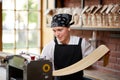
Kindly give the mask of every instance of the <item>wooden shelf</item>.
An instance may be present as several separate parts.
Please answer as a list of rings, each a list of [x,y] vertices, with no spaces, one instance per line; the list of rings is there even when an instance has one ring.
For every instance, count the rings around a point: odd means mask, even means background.
[[[84,27],[76,26],[72,26],[71,29],[80,30],[86,30],[99,31],[120,31],[120,28],[107,27]]]
[[[98,27],[92,26],[87,26],[89,27],[83,26],[75,25],[70,27],[72,28],[70,29],[81,30],[85,30],[98,31],[120,31],[120,27],[110,27],[104,26],[105,27],[100,27],[96,26]],[[50,27],[50,24],[47,24],[48,27]]]

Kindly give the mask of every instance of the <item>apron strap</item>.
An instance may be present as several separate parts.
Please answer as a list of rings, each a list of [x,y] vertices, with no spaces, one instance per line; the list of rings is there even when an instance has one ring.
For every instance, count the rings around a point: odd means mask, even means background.
[[[82,41],[82,38],[79,39],[79,44],[77,45],[81,45]]]
[[[55,44],[59,45],[58,44],[56,37],[54,38]]]

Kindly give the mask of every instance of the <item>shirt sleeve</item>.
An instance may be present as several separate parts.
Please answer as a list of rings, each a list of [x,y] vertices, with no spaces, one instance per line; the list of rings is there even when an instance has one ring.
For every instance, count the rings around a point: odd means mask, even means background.
[[[84,57],[90,54],[91,52],[92,54],[92,52],[95,48],[84,38],[83,38],[81,46],[82,46],[82,53],[83,57]]]
[[[51,61],[53,66],[53,70],[55,70],[54,65],[54,49],[55,45],[54,41],[52,41],[44,47],[42,51],[40,56],[41,58],[45,58],[46,60],[50,60]]]
[[[53,61],[54,51],[54,45],[55,45],[54,41],[52,41],[44,47],[41,53],[40,57],[43,58],[47,59],[48,60]]]

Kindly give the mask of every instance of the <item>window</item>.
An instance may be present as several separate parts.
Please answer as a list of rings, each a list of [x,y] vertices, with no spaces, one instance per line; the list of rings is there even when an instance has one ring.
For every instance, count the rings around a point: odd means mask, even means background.
[[[2,50],[3,52],[7,52],[17,54],[23,51],[24,52],[28,52],[37,54],[40,53],[40,43],[41,29],[41,25],[40,27],[41,22],[40,17],[41,13],[40,6],[41,0],[2,0]]]

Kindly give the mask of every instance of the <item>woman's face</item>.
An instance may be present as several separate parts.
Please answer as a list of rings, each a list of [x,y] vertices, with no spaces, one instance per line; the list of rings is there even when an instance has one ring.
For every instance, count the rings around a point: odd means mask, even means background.
[[[69,42],[70,36],[70,28],[64,27],[54,27],[52,28],[54,33],[54,34],[56,38],[58,38],[61,43],[66,44]]]

